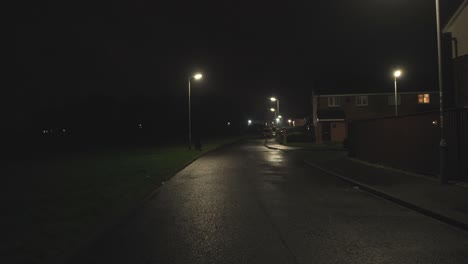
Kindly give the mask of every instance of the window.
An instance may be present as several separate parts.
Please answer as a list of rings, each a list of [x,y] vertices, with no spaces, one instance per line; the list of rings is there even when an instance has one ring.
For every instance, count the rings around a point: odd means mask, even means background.
[[[332,97],[328,97],[328,106],[331,107],[339,107],[340,105],[340,97],[336,96],[330,96]]]
[[[430,102],[430,95],[428,94],[418,94],[418,103],[421,104],[429,104]]]
[[[367,106],[368,104],[368,96],[356,96],[355,99],[356,106]]]
[[[388,98],[388,105],[390,106],[394,106],[395,104],[395,96],[393,95],[389,95]],[[399,93],[397,96],[397,105],[400,105],[401,103],[401,96]]]

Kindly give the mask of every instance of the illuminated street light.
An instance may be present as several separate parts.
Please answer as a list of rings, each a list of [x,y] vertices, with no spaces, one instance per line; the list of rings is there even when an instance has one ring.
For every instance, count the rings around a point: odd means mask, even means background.
[[[270,99],[272,102],[276,102],[277,107],[276,112],[276,114],[280,117],[278,118],[282,118],[280,116],[279,101],[281,101],[275,97],[271,97]]]
[[[279,105],[279,99],[275,98],[276,97],[272,97],[269,99],[273,102],[276,102],[277,106],[277,109],[276,110],[278,114],[280,114]]]
[[[280,115],[277,116],[279,117],[277,118],[282,119],[282,116]]]
[[[249,119],[248,122],[249,127],[252,123],[252,120]]]
[[[192,79],[199,80],[202,78],[202,74],[198,73],[194,75],[189,77],[188,80],[188,105],[189,111],[188,109],[189,118],[188,122],[189,128],[189,148],[190,150],[192,145],[191,128],[191,81]]]
[[[394,73],[394,77],[400,77],[402,73],[402,71],[400,70],[396,70]]]
[[[393,74],[394,76],[394,94],[395,112],[395,116],[398,116],[398,107],[397,102],[398,104],[397,91],[397,78],[401,76],[402,75],[402,71],[400,70],[395,70]]]
[[[290,119],[288,119],[288,123],[290,127],[291,125],[292,120]]]
[[[270,108],[270,111],[274,113],[275,119],[276,119],[277,112],[276,111],[274,108]]]

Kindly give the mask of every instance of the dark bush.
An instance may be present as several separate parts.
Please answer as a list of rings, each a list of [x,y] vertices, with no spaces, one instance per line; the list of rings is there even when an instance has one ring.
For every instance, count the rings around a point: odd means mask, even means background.
[[[313,142],[314,140],[313,136],[308,134],[309,133],[301,132],[292,132],[294,133],[289,133],[288,132],[286,141],[289,143],[296,142]]]
[[[288,127],[287,129],[287,133],[303,132],[304,132],[304,133],[308,131],[306,130],[305,126],[297,126],[295,127]]]

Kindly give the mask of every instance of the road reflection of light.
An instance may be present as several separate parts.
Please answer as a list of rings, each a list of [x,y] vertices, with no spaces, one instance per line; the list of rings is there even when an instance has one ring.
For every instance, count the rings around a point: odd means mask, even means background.
[[[209,252],[218,252],[223,250],[223,244],[229,244],[231,239],[234,235],[230,229],[226,226],[227,220],[235,218],[238,211],[239,201],[236,197],[235,193],[241,191],[237,177],[232,177],[232,174],[227,172],[237,169],[241,164],[235,161],[212,155],[207,155],[189,166],[185,170],[181,172],[181,176],[172,180],[172,184],[178,184],[178,195],[177,216],[174,220],[180,231],[180,239],[187,247],[187,253],[194,262],[202,263],[207,261],[204,261],[203,256],[222,257],[222,256],[213,255]],[[217,259],[213,262],[219,262],[222,260]]]
[[[268,151],[270,152],[265,152],[265,160],[268,162],[273,163],[270,165],[279,165],[284,162],[284,153],[280,151]]]

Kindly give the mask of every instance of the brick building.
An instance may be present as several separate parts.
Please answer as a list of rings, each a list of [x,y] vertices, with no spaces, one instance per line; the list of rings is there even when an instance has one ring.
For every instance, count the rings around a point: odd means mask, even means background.
[[[347,123],[354,120],[374,118],[386,117],[395,115],[395,98],[393,93],[364,93],[342,94],[326,93],[328,94],[316,95],[313,96],[313,108],[312,121],[316,137],[317,143],[332,141],[343,141],[347,136]],[[421,112],[425,112],[438,109],[439,103],[439,96],[437,92],[429,91],[422,91],[420,92],[402,92],[397,94],[397,105],[399,115],[403,115]]]

